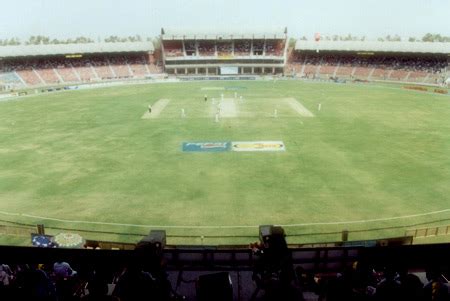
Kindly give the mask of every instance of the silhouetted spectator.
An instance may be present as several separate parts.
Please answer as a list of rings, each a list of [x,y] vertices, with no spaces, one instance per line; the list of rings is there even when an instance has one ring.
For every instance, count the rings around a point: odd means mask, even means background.
[[[23,265],[20,269],[17,275],[17,300],[29,300],[50,301],[57,300],[54,286],[52,282],[44,271],[34,267],[30,267],[27,265]]]
[[[73,277],[78,274],[77,273],[77,272],[72,269],[70,265],[66,262],[55,262],[53,267],[53,271],[56,277],[59,278],[68,278]]]
[[[416,301],[420,301],[424,300],[423,285],[423,284],[417,276],[413,274],[408,274],[402,279],[401,284],[402,294],[402,298],[405,300]]]
[[[427,270],[426,273],[427,280],[429,281],[423,288],[425,300],[440,301],[446,301],[450,300],[449,292],[449,288],[448,284],[442,276],[440,271],[438,267],[432,267]]]
[[[396,272],[391,268],[386,268],[384,272],[384,277],[376,287],[375,300],[386,301],[403,300],[401,293],[401,289],[400,282],[396,278]]]
[[[130,265],[119,278],[114,290],[113,295],[119,297],[121,301],[129,301],[149,300],[152,292],[155,286],[154,280],[150,274],[150,273],[145,272],[136,264],[130,264]]]

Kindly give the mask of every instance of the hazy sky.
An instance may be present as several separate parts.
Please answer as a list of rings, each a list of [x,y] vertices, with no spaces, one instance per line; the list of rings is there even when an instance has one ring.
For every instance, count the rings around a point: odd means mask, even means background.
[[[0,39],[14,37],[24,38],[39,34],[59,38],[66,38],[84,35],[94,38],[115,35],[123,36],[138,34],[145,37],[158,35],[161,27],[184,28],[211,28],[244,27],[255,28],[281,26],[288,26],[289,36],[296,37],[306,36],[311,38],[316,31],[325,35],[342,34],[364,35],[371,39],[390,34],[398,34],[403,37],[415,36],[420,37],[429,32],[450,36],[450,0],[270,0],[128,0],[0,0]]]

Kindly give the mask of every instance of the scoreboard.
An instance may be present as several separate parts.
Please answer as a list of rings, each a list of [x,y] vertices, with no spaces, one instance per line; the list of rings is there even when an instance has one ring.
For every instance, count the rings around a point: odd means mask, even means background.
[[[224,66],[220,67],[220,74],[223,75],[237,75],[238,73],[238,67],[236,66]]]

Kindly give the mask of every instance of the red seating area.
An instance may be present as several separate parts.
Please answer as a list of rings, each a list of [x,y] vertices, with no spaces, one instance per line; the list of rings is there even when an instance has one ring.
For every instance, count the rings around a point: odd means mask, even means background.
[[[351,76],[353,69],[353,67],[343,66],[339,66],[336,73],[337,76]]]
[[[151,74],[155,74],[162,73],[162,68],[156,65],[152,64],[151,64],[149,65],[148,66],[149,70]]]
[[[356,79],[357,78],[367,79],[371,72],[372,68],[364,67],[356,67],[355,71],[353,75]]]
[[[19,70],[21,71],[17,71],[17,74],[24,80],[27,85],[37,85],[42,84],[41,80],[39,78],[35,73],[33,70]]]
[[[88,82],[107,79],[119,79],[137,77],[143,77],[150,73],[160,73],[163,71],[154,64],[149,63],[148,56],[142,54],[116,55],[105,55],[77,58],[64,58],[58,57],[42,59],[32,59],[25,61],[16,59],[11,61],[2,62],[0,66],[0,73],[15,71],[27,85],[33,86],[38,85],[71,83],[80,82]]]
[[[50,69],[37,69],[36,71],[40,76],[47,84],[51,84],[60,83],[62,82],[57,76],[53,68],[48,68]]]
[[[112,57],[109,61],[110,64],[113,70],[116,77],[123,78],[131,77],[132,75],[128,64],[127,59],[125,56],[121,56],[117,57]]]
[[[183,56],[183,46],[181,41],[169,41],[165,40],[164,42],[163,40],[163,44],[165,55],[169,57],[176,57]]]
[[[412,71],[409,76],[408,79],[408,81],[418,81],[426,78],[427,77],[427,73],[423,71]]]
[[[77,60],[74,60],[71,62],[74,67],[76,73],[77,72],[80,77],[81,81],[86,82],[93,81],[91,80],[96,80],[97,78],[96,74],[94,73],[94,69],[89,60],[87,59],[81,59]]]
[[[374,68],[374,71],[373,71],[371,76],[369,76],[373,79],[387,79],[389,72],[390,71],[383,68]]]
[[[408,75],[409,72],[404,70],[398,69],[400,70],[392,70],[392,71],[389,76],[389,79],[393,79],[401,81],[401,80],[405,80],[405,79]]]
[[[129,57],[128,59],[128,63],[130,67],[134,77],[143,77],[149,73],[147,70],[148,66],[148,61],[144,55],[140,55],[142,56],[137,56]]]
[[[305,67],[302,73],[308,77],[313,76],[316,74],[318,65],[309,64],[305,64]]]
[[[112,71],[108,61],[105,57],[98,57],[91,59],[91,64],[95,67],[95,71],[100,79],[103,79],[114,78],[115,76]]]
[[[336,66],[328,65],[321,65],[320,72],[320,74],[323,74],[329,76],[333,76],[336,69]]]
[[[293,72],[301,76],[310,77],[312,75],[332,77],[334,73],[337,77],[347,77],[365,80],[373,79],[380,80],[413,81],[419,82],[438,83],[445,75],[441,72],[449,65],[446,58],[408,56],[410,57],[389,56],[353,56],[336,54],[332,55],[313,52],[299,53],[293,53],[293,62],[290,68]],[[306,59],[306,64],[303,69],[303,65]]]
[[[75,82],[79,81],[79,78],[77,76],[76,72],[73,67],[69,65],[69,66],[64,65],[61,65],[57,66],[56,70],[61,77],[64,82]]]

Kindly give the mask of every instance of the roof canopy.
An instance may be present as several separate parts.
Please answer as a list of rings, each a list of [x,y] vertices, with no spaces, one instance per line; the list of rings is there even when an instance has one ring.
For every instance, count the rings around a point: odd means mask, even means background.
[[[36,45],[1,46],[0,47],[0,57],[4,58],[11,57],[39,56],[54,55],[79,54],[111,53],[132,52],[151,52],[155,50],[152,42],[134,42],[112,43],[102,43],[71,44],[58,44]]]
[[[209,29],[192,30],[194,29],[184,29],[162,28],[161,31],[161,36],[163,40],[210,40],[223,39],[227,40],[246,39],[286,39],[287,28],[283,27],[265,28],[254,29],[252,30],[246,27],[236,28],[226,28],[228,29],[210,27]]]
[[[419,53],[442,54],[450,54],[450,43],[426,42],[395,42],[361,41],[308,41],[298,40],[295,46],[295,50],[300,51],[332,51],[355,52],[386,52],[409,53]]]

